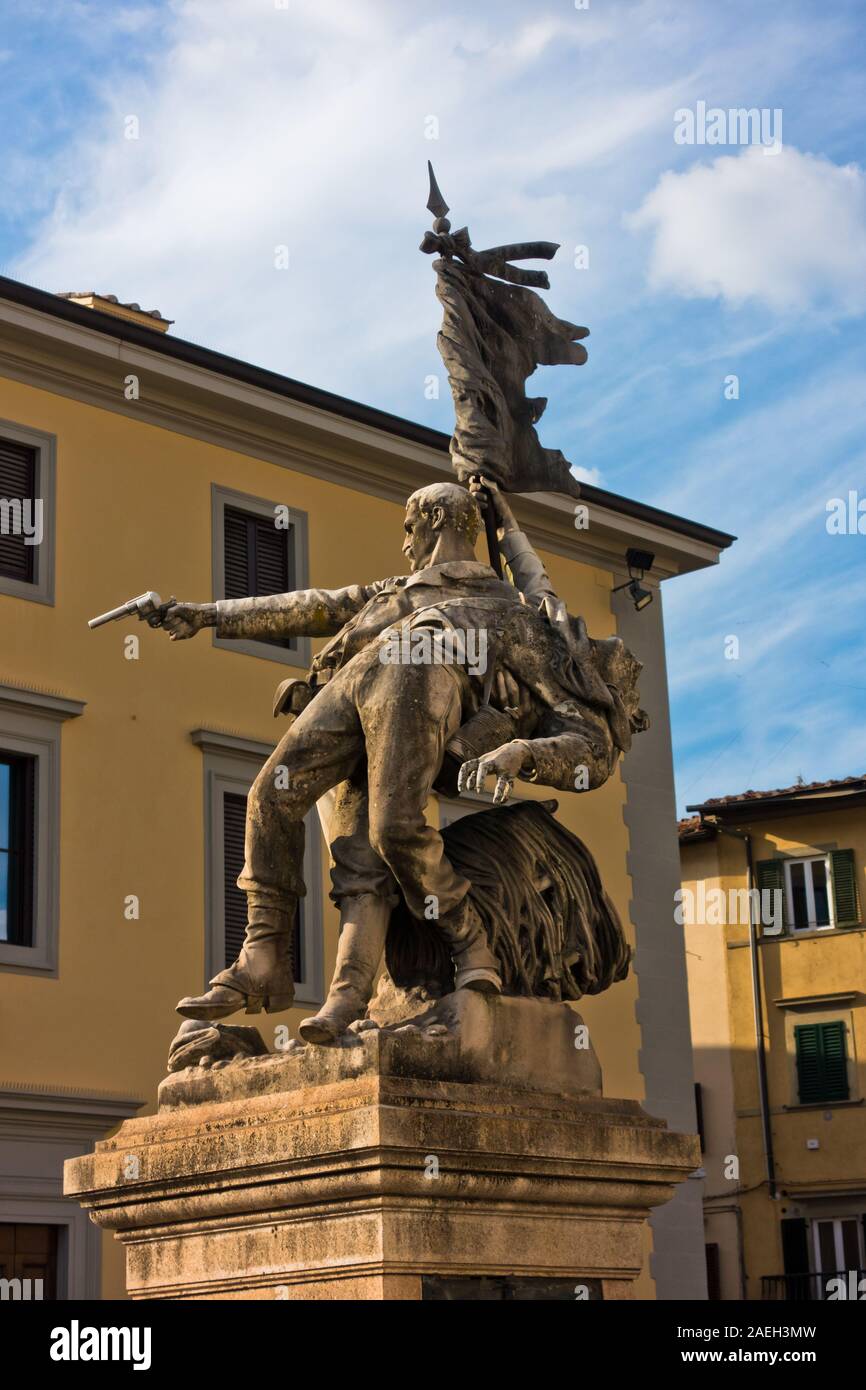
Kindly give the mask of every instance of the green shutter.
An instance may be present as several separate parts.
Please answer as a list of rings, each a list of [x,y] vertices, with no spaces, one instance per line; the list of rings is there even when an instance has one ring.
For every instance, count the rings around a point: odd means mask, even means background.
[[[784,861],[780,859],[758,861],[755,865],[756,886],[760,893],[767,891],[772,892],[777,890],[781,892],[782,916],[783,928],[787,923],[787,907],[784,876]]]
[[[825,1023],[796,1026],[794,1031],[800,1104],[813,1104],[849,1099],[845,1030],[845,1023],[839,1020]]]
[[[858,925],[860,918],[858,900],[856,874],[853,849],[831,851],[830,858],[835,921],[835,926],[847,926]]]

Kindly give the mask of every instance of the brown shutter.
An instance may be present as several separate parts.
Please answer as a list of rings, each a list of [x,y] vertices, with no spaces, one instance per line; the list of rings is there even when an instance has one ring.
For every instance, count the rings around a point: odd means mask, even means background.
[[[37,463],[37,449],[11,440],[0,438],[0,499],[22,502],[35,500]],[[0,575],[25,583],[35,583],[37,546],[25,543],[24,534],[5,534],[0,529]]]
[[[223,796],[224,858],[224,900],[225,912],[224,921],[225,965],[230,965],[237,957],[243,944],[247,918],[247,905],[246,894],[238,887],[236,881],[244,866],[244,844],[247,798],[241,794],[225,792]]]
[[[253,596],[250,576],[248,530],[246,515],[234,509],[224,508],[224,553],[225,591],[222,597],[229,599],[234,599]]]
[[[265,596],[289,592],[295,585],[293,531],[276,527],[272,519],[227,506],[224,510],[224,599]],[[274,639],[271,644],[291,649],[297,644],[295,639]]]
[[[289,575],[288,532],[284,529],[277,529],[274,524],[258,517],[252,526],[254,568],[252,593],[260,596],[288,592],[292,586]]]
[[[247,798],[241,794],[225,792],[223,796],[223,852],[225,917],[224,921],[225,965],[230,966],[237,957],[243,944],[247,919],[247,901],[245,892],[237,887],[237,879],[242,872],[245,860],[244,844]],[[296,982],[303,978],[303,902],[298,899],[293,927],[293,974]]]

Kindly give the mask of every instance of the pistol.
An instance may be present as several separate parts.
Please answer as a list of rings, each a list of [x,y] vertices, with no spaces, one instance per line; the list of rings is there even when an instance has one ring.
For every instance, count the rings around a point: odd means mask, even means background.
[[[165,604],[161,600],[159,594],[153,591],[148,591],[128,601],[116,608],[100,615],[88,621],[89,628],[94,629],[110,622],[119,620],[125,617],[134,616],[147,622],[153,628],[160,627],[168,610],[178,602],[173,596]]]

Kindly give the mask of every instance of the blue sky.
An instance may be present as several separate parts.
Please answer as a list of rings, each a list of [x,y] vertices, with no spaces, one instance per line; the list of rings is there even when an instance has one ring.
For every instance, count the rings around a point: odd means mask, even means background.
[[[865,534],[828,535],[826,503],[853,490],[865,501],[863,315],[866,310],[866,187],[863,119],[864,13],[861,2],[611,0],[425,4],[414,0],[208,0],[129,4],[5,0],[0,33],[0,179],[0,263],[6,273],[51,290],[95,289],[161,309],[182,336],[447,430],[452,422],[449,396],[426,400],[424,378],[439,370],[432,272],[416,248],[426,224],[425,160],[432,158],[456,226],[469,223],[475,246],[533,237],[560,241],[549,300],[556,313],[591,327],[588,366],[539,373],[550,401],[541,436],[600,485],[738,534],[719,568],[665,584],[665,611],[679,808],[708,796],[860,773],[866,768],[866,650],[863,639]],[[741,145],[681,145],[674,140],[676,110],[707,107],[781,110],[782,150],[773,156]],[[274,247],[288,246],[288,270],[274,268]],[[739,399],[725,399],[725,378],[739,377]],[[577,245],[589,247],[589,269],[574,266]],[[725,659],[726,638],[738,638],[739,659]],[[139,138],[124,138],[134,115]]]

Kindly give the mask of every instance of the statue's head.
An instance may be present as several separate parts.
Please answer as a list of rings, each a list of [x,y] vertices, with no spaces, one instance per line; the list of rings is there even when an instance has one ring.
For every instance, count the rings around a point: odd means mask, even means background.
[[[407,502],[404,526],[406,536],[402,549],[410,564],[410,568],[414,573],[429,564],[437,548],[449,558],[459,557],[473,558],[475,544],[481,525],[481,517],[474,498],[467,489],[456,483],[442,483],[429,485],[413,493]]]

